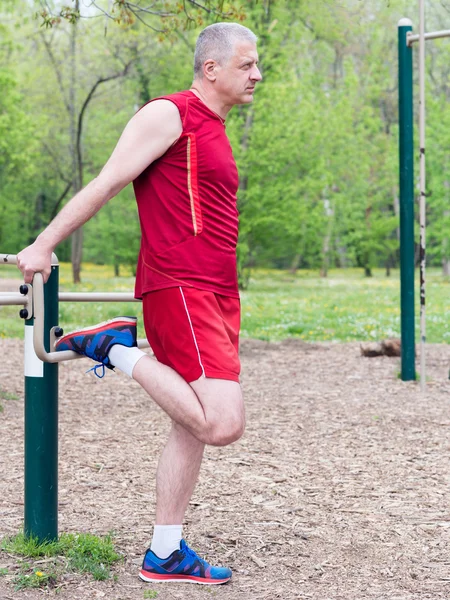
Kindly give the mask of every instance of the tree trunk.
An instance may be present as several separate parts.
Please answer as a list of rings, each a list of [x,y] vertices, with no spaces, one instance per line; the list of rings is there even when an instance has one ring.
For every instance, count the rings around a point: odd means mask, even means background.
[[[253,107],[247,108],[246,118],[242,134],[240,143],[243,156],[247,152],[248,148],[250,132],[253,124],[253,120],[254,116]],[[246,170],[239,179],[238,193],[245,194],[248,184],[248,171]]]
[[[324,240],[323,253],[322,265],[320,271],[320,277],[322,278],[326,278],[328,274],[329,262],[329,255],[328,257],[329,249],[329,237],[327,234]]]
[[[327,226],[323,242],[322,255],[322,266],[320,272],[320,276],[323,278],[327,277],[328,273],[329,266],[329,262],[330,242],[333,230],[334,220],[334,210],[331,204],[330,200],[324,198],[323,202],[325,215],[327,219]]]
[[[77,149],[77,124],[76,101],[76,72],[77,30],[77,20],[71,26],[71,42],[70,46],[71,58],[71,75],[69,97],[70,125],[70,129],[72,160],[72,185],[73,195],[77,194],[81,189],[82,185],[82,179],[81,166]],[[82,258],[83,238],[83,231],[81,227],[72,234],[72,244],[71,255],[73,282],[79,284],[81,280],[80,276]],[[79,0],[75,1],[75,10],[79,11]]]
[[[386,273],[386,277],[390,277],[391,273],[391,257],[388,257],[385,264]]]
[[[295,254],[295,255],[291,262],[291,267],[290,265],[289,272],[293,275],[295,275],[298,268],[300,264],[302,258],[302,254],[299,252]]]
[[[289,271],[292,275],[295,275],[301,263],[305,253],[306,227],[306,219],[302,220],[301,228],[299,246],[295,255],[292,260],[291,265]]]
[[[336,250],[338,266],[343,269],[347,268],[348,264],[347,257],[346,248],[341,242],[339,238],[337,236],[336,241]]]
[[[81,269],[82,254],[83,242],[83,228],[81,227],[72,234],[72,238],[71,259],[72,265],[73,283],[80,283],[81,281],[80,275]]]
[[[450,276],[450,259],[448,258],[443,258],[442,263],[442,272],[443,276],[447,277]]]
[[[43,35],[43,40],[51,62],[54,68],[66,109],[69,116],[70,130],[70,150],[72,158],[71,167],[72,172],[70,178],[61,177],[68,185],[58,200],[53,210],[52,218],[56,215],[57,209],[71,188],[74,196],[82,189],[83,181],[82,136],[83,123],[85,112],[97,89],[101,84],[126,75],[130,66],[137,56],[124,65],[122,70],[118,72],[105,77],[99,77],[94,83],[81,106],[79,113],[77,113],[76,91],[77,79],[77,28],[78,18],[71,24],[70,37],[69,64],[70,76],[67,94],[63,81],[62,68],[53,53],[51,44]],[[83,232],[81,227],[72,234],[72,250],[71,254],[73,281],[79,284],[82,259],[83,241]],[[75,0],[74,11],[79,14],[79,0]]]
[[[371,264],[371,251],[368,247],[364,252],[363,257],[364,271],[366,277],[372,277]],[[367,231],[370,232],[371,228],[371,218],[370,220],[372,210],[372,206],[370,205],[366,207],[365,216]]]
[[[326,234],[324,238],[322,254],[322,264],[320,272],[320,278],[326,278],[328,274],[329,264],[329,246],[331,234],[331,219],[328,224],[327,230]]]
[[[394,188],[393,191],[393,201],[394,213],[399,223],[400,217],[400,206],[399,197],[398,197],[396,188]],[[397,240],[400,241],[400,226],[398,225],[397,229],[396,227],[396,232]]]
[[[449,246],[450,246],[449,242],[449,238],[445,233],[442,242],[442,275],[448,277],[450,274],[450,265]],[[444,223],[446,223],[448,219],[450,212],[444,209],[443,215],[444,219]],[[449,188],[449,184],[447,180],[444,185]]]
[[[245,252],[240,252],[239,250],[246,246],[240,244],[237,254],[237,264],[238,284],[240,289],[247,289],[250,277],[250,271],[247,266],[247,262],[249,251]],[[248,151],[249,137],[253,122],[253,109],[251,106],[247,111],[245,123],[240,142],[242,153],[244,154]],[[246,169],[239,178],[238,195],[238,206],[241,213],[245,205],[245,196],[248,184],[248,173]],[[245,235],[241,234],[240,241],[245,240]]]

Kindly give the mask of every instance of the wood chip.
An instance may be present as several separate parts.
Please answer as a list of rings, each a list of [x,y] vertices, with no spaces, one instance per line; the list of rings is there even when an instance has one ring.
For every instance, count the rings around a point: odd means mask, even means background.
[[[261,568],[265,568],[266,565],[265,564],[263,561],[253,554],[250,557],[255,563],[257,565]]]

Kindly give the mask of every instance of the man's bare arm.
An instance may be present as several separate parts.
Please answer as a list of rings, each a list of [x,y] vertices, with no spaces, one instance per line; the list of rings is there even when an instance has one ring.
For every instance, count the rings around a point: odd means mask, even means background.
[[[96,214],[100,208],[132,181],[150,164],[165,153],[180,136],[182,132],[182,125],[178,110],[172,102],[165,100],[158,100],[144,106],[130,121],[125,128],[112,154],[99,175],[69,201],[56,217],[38,237],[32,245],[18,253],[18,267],[23,273],[25,282],[30,283],[35,272],[42,272],[45,282],[51,271],[51,255],[57,245]]]

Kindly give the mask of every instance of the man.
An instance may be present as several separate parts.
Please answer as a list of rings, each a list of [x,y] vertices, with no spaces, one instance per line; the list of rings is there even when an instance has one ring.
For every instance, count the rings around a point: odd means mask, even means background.
[[[136,380],[172,420],[172,429],[158,465],[156,481],[157,493],[156,522],[151,546],[146,552],[140,576],[144,581],[184,581],[213,584],[224,583],[231,578],[231,569],[211,566],[190,549],[182,538],[182,521],[197,480],[205,444],[224,446],[240,438],[246,425],[239,377],[238,337],[240,320],[236,268],[237,218],[236,199],[238,175],[225,129],[225,119],[232,106],[252,102],[255,85],[262,78],[257,66],[256,36],[247,28],[234,23],[218,23],[204,29],[198,39],[195,52],[194,79],[192,89],[150,101],[130,120],[110,158],[98,176],[73,198],[32,244],[18,255],[18,264],[26,282],[31,282],[35,272],[42,272],[45,281],[51,270],[51,253],[58,244],[97,213],[99,209],[129,183],[133,182],[142,230],[142,239],[137,272],[135,295],[142,299],[146,333],[157,361],[136,348],[136,319],[123,317],[64,336],[57,342],[57,350],[75,350],[110,368],[117,367]]]

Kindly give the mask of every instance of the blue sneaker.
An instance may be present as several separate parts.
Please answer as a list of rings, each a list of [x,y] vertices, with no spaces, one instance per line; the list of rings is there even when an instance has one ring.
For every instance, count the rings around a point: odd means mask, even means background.
[[[55,347],[56,351],[70,350],[88,357],[102,364],[110,369],[114,368],[110,361],[108,354],[112,347],[117,344],[123,345],[127,347],[137,347],[137,317],[117,317],[111,320],[101,323],[97,325],[72,332],[62,337],[56,342]]]
[[[228,582],[232,576],[232,572],[229,568],[213,566],[198,556],[195,551],[190,548],[183,539],[181,540],[180,549],[173,552],[169,557],[162,559],[157,556],[148,548],[144,558],[142,568],[139,575],[142,580],[149,582],[180,582],[195,583],[207,585],[220,584]]]

